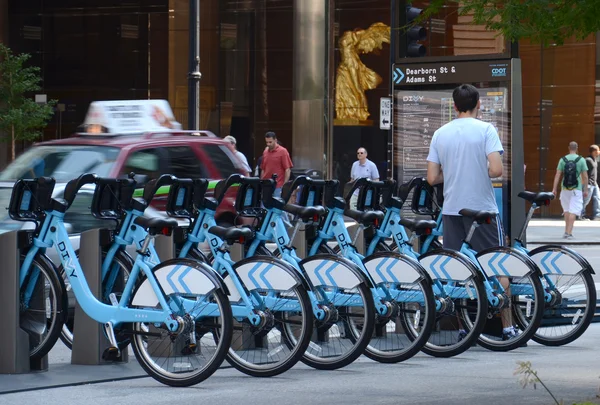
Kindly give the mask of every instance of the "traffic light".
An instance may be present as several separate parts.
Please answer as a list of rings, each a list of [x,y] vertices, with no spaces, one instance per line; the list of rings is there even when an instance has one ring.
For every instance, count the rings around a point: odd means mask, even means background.
[[[406,6],[405,25],[408,28],[405,34],[407,43],[406,52],[406,57],[423,57],[426,53],[426,47],[418,42],[427,39],[427,31],[425,27],[415,24],[414,22],[423,11],[422,9],[410,6]]]

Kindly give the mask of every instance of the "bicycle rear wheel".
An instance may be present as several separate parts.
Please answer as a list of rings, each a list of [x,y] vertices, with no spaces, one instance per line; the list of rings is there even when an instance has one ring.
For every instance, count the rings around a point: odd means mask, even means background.
[[[31,359],[39,359],[47,355],[58,339],[67,314],[67,297],[63,280],[59,278],[55,267],[47,257],[41,254],[37,254],[28,270],[27,275],[20,289],[20,328],[29,335],[29,350]],[[25,256],[21,256],[22,261]]]
[[[383,289],[392,297],[384,301],[388,310],[386,314],[378,314],[372,337],[365,351],[367,357],[382,363],[394,363],[404,361],[410,358],[420,351],[427,342],[433,329],[436,311],[435,301],[430,278],[422,267],[415,260],[399,254],[390,252],[380,252],[367,257],[364,261],[365,267],[375,282],[377,290]]]
[[[571,249],[563,246],[547,245],[532,250],[529,255],[543,272],[541,280],[546,296],[546,301],[542,321],[532,339],[537,342],[549,346],[558,346],[567,344],[572,342],[582,335],[590,325],[596,311],[597,292],[592,275],[593,270],[588,261],[579,254]],[[516,321],[520,321],[519,313]]]
[[[506,247],[496,247],[479,252],[476,256],[483,270],[488,276],[488,280],[494,291],[495,299],[499,299],[499,304],[494,306],[490,305],[486,325],[478,341],[479,345],[493,351],[509,351],[523,346],[534,334],[541,323],[545,305],[544,292],[540,279],[541,273],[533,261],[526,255],[512,248]],[[512,332],[506,333],[505,328],[512,329]],[[500,284],[504,293],[500,294]]]
[[[181,293],[170,294],[165,297],[169,306],[184,322],[184,327],[180,334],[171,332],[162,324],[137,322],[132,325],[132,347],[137,360],[144,370],[157,381],[170,386],[188,386],[196,384],[204,380],[214,373],[223,362],[230,344],[233,330],[231,307],[225,294],[218,286],[205,294]],[[166,267],[175,268],[185,266],[199,269],[202,265],[189,260],[174,259],[161,263],[152,270],[156,272]],[[136,295],[146,278],[139,279],[133,294],[132,302],[136,302]],[[139,291],[141,295],[148,294],[144,291]]]

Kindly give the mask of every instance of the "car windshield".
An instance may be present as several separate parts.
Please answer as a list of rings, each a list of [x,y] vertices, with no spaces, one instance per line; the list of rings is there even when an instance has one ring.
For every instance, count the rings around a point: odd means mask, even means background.
[[[107,177],[119,153],[120,149],[114,147],[69,145],[51,146],[47,145],[33,147],[21,155],[4,170],[0,174],[0,181],[14,181],[24,178],[34,178],[44,176],[52,177],[58,182],[66,182],[75,178],[84,173],[94,173],[101,177]]]

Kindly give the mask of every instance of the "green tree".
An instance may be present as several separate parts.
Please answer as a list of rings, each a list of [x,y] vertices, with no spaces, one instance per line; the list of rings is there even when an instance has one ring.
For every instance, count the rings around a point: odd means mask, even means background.
[[[426,19],[436,14],[446,5],[450,3],[459,3],[459,15],[474,14],[474,24],[485,25],[489,30],[498,31],[511,41],[516,41],[526,38],[535,43],[563,45],[565,39],[572,37],[580,40],[590,35],[600,31],[600,0],[594,0],[462,0],[458,1],[448,0],[431,0],[430,4],[422,15],[422,19]]]
[[[33,66],[25,66],[26,61],[30,58],[30,54],[14,54],[11,49],[0,43],[0,131],[4,132],[3,141],[11,141],[11,154],[13,161],[15,157],[15,142],[34,140],[42,135],[42,130],[47,124],[53,114],[53,107],[57,101],[52,100],[45,104],[38,104],[33,100],[34,92],[41,89],[40,84],[42,80],[40,76],[40,68]]]

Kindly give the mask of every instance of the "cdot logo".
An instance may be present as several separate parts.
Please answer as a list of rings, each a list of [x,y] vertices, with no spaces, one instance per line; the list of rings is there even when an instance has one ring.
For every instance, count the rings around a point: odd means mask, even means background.
[[[423,100],[425,96],[421,96],[415,95],[413,96],[403,96],[403,101],[406,102],[418,102]]]
[[[502,77],[506,76],[506,68],[492,68],[491,72],[493,77]]]

